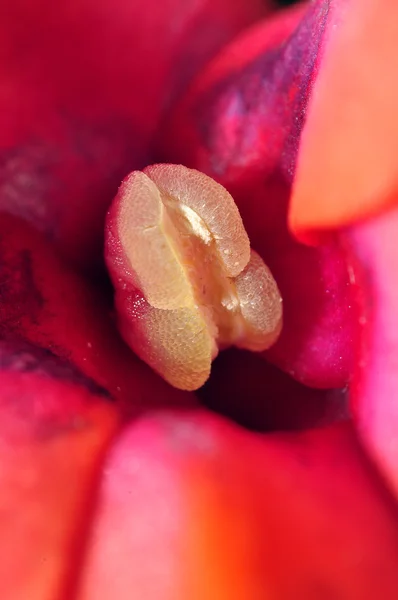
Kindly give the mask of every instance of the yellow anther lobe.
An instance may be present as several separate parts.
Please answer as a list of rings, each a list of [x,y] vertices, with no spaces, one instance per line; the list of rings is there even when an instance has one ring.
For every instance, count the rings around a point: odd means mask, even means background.
[[[258,254],[252,250],[250,260],[247,266],[235,280],[235,285],[242,318],[244,322],[245,333],[242,343],[238,340],[234,344],[255,351],[261,351],[274,343],[279,335],[282,327],[282,300],[275,281],[269,269]]]
[[[145,172],[156,184],[161,193],[165,192],[193,210],[203,221],[212,235],[228,276],[235,277],[248,263],[250,256],[250,243],[237,207],[231,196],[226,189],[210,178],[195,170],[178,165],[155,165],[146,168]],[[178,168],[178,175],[175,169]]]
[[[146,299],[153,308],[172,310],[179,307],[188,306],[191,301],[191,286],[176,254],[172,241],[177,235],[163,203],[160,193],[155,184],[143,172],[134,172],[123,182],[121,191],[125,200],[121,205],[119,213],[119,230],[120,240],[130,260],[138,288],[143,292]]]

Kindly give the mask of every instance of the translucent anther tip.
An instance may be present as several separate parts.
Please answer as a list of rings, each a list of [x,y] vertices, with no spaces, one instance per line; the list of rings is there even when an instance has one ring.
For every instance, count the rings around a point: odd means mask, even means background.
[[[241,314],[244,321],[243,329],[244,333],[237,345],[253,351],[262,351],[267,349],[277,340],[282,328],[282,299],[275,280],[269,269],[261,258],[255,251],[251,250],[251,257],[247,266],[235,280],[236,291],[239,299]]]

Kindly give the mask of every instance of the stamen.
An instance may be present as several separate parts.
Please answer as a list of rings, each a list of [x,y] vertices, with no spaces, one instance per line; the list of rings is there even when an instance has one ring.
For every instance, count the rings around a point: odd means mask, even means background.
[[[184,389],[196,389],[204,383],[209,375],[212,361],[220,349],[233,345],[257,351],[265,350],[278,338],[282,324],[282,307],[280,294],[274,279],[259,255],[252,250],[238,210],[231,196],[224,188],[202,173],[179,165],[154,165],[141,172],[134,172],[123,183],[117,199],[117,228],[128,265],[124,290],[130,286],[136,298],[141,293],[146,305],[139,319],[133,316],[138,312],[128,305],[126,291],[122,304],[121,330],[126,340],[140,356],[174,386]]]

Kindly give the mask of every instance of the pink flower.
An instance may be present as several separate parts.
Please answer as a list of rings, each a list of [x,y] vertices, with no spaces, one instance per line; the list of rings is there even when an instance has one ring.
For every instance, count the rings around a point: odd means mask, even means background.
[[[258,0],[188,0],[92,2],[87,0],[57,3],[6,0],[0,8],[0,383],[0,529],[1,537],[0,596],[12,600],[187,600],[319,599],[329,597],[365,600],[398,597],[397,443],[398,413],[395,407],[398,301],[395,272],[398,267],[396,194],[396,85],[393,71],[398,10],[393,0],[319,0],[282,9]],[[200,170],[224,185],[236,200],[252,245],[270,267],[283,296],[284,326],[277,344],[261,354],[228,349],[215,360],[209,381],[196,393],[174,389],[139,359],[118,335],[112,290],[103,261],[104,218],[123,177],[154,162],[181,163]],[[125,282],[114,280],[116,291]]]

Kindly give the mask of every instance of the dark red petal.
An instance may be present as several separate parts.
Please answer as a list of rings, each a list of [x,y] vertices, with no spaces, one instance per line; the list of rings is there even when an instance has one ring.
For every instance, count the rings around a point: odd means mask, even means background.
[[[222,352],[213,365],[211,379],[199,392],[200,399],[209,408],[230,418],[251,430],[265,432],[300,430],[347,419],[349,414],[347,389],[321,390],[310,388],[301,384],[273,365],[266,363],[256,354],[234,350]]]
[[[207,0],[194,1],[180,0],[114,0],[97,3],[90,0],[65,0],[55,3],[44,0],[4,0],[0,9],[0,207],[28,220],[54,240],[66,255],[81,266],[100,260],[103,220],[106,209],[124,175],[130,170],[144,166],[148,159],[148,146],[162,110],[205,61],[240,30],[267,12],[267,3],[260,0]]]
[[[191,402],[192,396],[175,390],[166,384],[132,353],[119,337],[106,300],[98,289],[70,270],[57,255],[52,245],[26,223],[10,215],[0,214],[0,337],[8,339],[22,338],[49,350],[76,365],[81,371],[109,391],[113,397],[121,399],[128,404],[133,411],[141,410],[148,405],[160,405]]]
[[[0,555],[0,594],[3,599],[18,600],[66,600],[72,597],[79,561],[82,555],[89,526],[94,494],[106,448],[118,422],[117,412],[95,383],[52,355],[31,346],[0,342],[0,478],[1,500],[0,523],[1,538]]]

